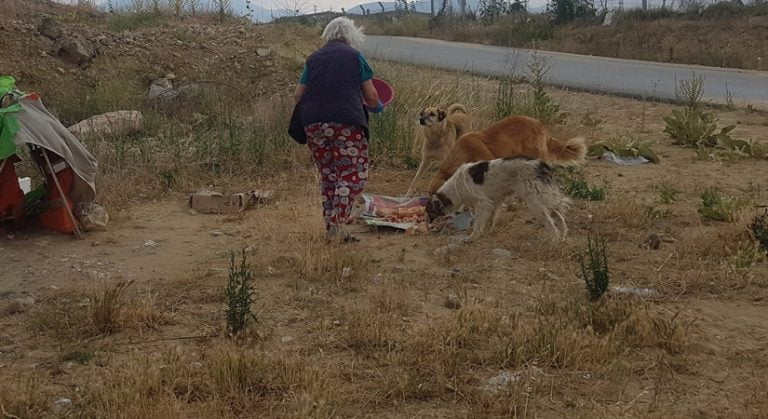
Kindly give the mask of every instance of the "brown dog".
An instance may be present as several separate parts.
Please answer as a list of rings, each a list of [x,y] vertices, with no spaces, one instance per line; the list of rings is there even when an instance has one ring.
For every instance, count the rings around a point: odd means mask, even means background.
[[[471,130],[471,124],[465,106],[456,103],[451,105],[445,110],[434,107],[427,107],[420,114],[419,122],[425,134],[425,139],[421,152],[421,161],[416,174],[411,182],[406,196],[410,196],[418,179],[434,164],[442,161],[461,136]]]
[[[434,177],[429,188],[429,193],[433,195],[437,193],[438,189],[449,179],[460,166],[466,163],[491,160],[507,157],[526,157],[541,160],[549,164],[571,164],[580,162],[586,157],[586,146],[582,137],[573,138],[563,142],[553,137],[540,121],[529,117],[521,116],[512,116],[494,124],[482,131],[468,133],[462,136],[452,148],[441,164],[439,171]]]

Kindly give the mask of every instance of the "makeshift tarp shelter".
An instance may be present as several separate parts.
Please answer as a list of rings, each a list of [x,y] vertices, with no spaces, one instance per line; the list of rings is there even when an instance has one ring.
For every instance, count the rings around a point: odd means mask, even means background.
[[[95,179],[97,167],[97,161],[88,151],[44,106],[38,94],[34,93],[26,94],[15,89],[15,80],[8,76],[2,76],[0,82],[0,161],[6,168],[10,165],[17,187],[18,181],[12,167],[14,162],[19,160],[16,156],[18,146],[27,145],[32,156],[46,179],[46,210],[40,216],[42,222],[49,222],[53,230],[78,232],[76,221],[73,216],[74,208],[82,204],[91,203],[95,197]],[[52,218],[62,219],[65,215],[69,222],[69,227],[59,228],[55,227]],[[0,180],[6,183],[2,190],[12,189],[7,186],[9,175]],[[0,217],[3,209],[0,201]]]

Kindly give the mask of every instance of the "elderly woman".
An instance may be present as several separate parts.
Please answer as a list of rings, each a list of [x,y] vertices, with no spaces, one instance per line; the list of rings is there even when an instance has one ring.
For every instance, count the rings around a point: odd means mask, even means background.
[[[368,174],[368,112],[379,113],[383,108],[372,82],[373,71],[359,51],[365,39],[361,29],[355,26],[353,21],[343,16],[331,21],[325,28],[321,36],[326,44],[308,57],[295,93],[295,97],[301,122],[312,157],[321,175],[322,203],[327,238],[348,243],[359,241],[344,230],[356,197],[363,191]]]

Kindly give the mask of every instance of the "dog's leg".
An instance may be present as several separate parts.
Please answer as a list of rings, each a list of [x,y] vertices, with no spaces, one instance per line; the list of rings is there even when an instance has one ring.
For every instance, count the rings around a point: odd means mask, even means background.
[[[423,158],[411,183],[407,192],[406,196],[410,197],[415,187],[416,183],[429,166],[431,166],[431,161],[427,161],[427,159]]]
[[[556,238],[559,238],[560,232],[556,226],[550,214],[550,210],[538,196],[529,196],[527,200],[529,209],[536,218],[542,223],[546,230]]]
[[[555,209],[551,211],[554,215],[559,225],[560,235],[562,240],[566,240],[565,239],[568,233],[568,227],[565,219],[562,213],[559,209]]]
[[[490,230],[494,230],[496,226],[501,213],[505,208],[503,204],[501,205],[496,205],[493,211],[493,215]]]
[[[474,241],[483,235],[494,213],[494,208],[491,202],[487,201],[480,201],[475,206],[475,218],[473,222],[473,228],[472,233],[463,241],[467,243]]]

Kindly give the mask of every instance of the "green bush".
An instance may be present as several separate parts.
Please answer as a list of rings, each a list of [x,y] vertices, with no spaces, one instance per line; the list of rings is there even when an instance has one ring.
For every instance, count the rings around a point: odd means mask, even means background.
[[[594,18],[596,15],[596,10],[593,1],[589,0],[553,0],[548,5],[549,11],[553,17],[555,24],[562,24],[571,22],[577,19],[588,18]]]
[[[590,235],[587,240],[587,247],[586,252],[577,256],[581,274],[581,278],[585,281],[588,296],[591,301],[598,301],[608,291],[610,274],[608,265],[607,254],[607,241],[601,238],[594,238]]]
[[[704,147],[709,148],[717,146],[720,141],[727,141],[731,139],[729,133],[736,127],[732,125],[727,126],[719,130],[717,125],[718,119],[713,113],[705,111],[698,107],[694,108],[689,107],[682,110],[673,110],[672,116],[663,118],[666,124],[664,131],[673,139],[673,143],[687,147],[700,148]]]
[[[584,179],[584,174],[578,168],[570,167],[557,167],[555,170],[556,178],[565,192],[571,197],[575,199],[594,201],[600,201],[604,200],[606,196],[606,192],[604,187],[592,186]]]
[[[548,59],[535,53],[527,65],[531,77],[529,88],[517,100],[514,88],[514,80],[513,76],[505,78],[500,81],[496,104],[496,119],[502,119],[512,115],[522,115],[534,118],[547,125],[562,123],[567,116],[561,109],[559,104],[546,93],[546,76],[550,69]]]
[[[245,330],[250,320],[256,320],[252,311],[253,293],[253,274],[247,262],[245,251],[243,249],[240,264],[236,264],[235,252],[230,253],[229,281],[225,289],[226,305],[225,313],[227,330],[230,337],[235,337]]]
[[[710,188],[703,191],[700,196],[701,200],[699,204],[698,211],[703,218],[716,221],[730,222],[734,221],[739,210],[743,207],[743,203],[738,199],[732,197],[722,196],[715,188]]]

